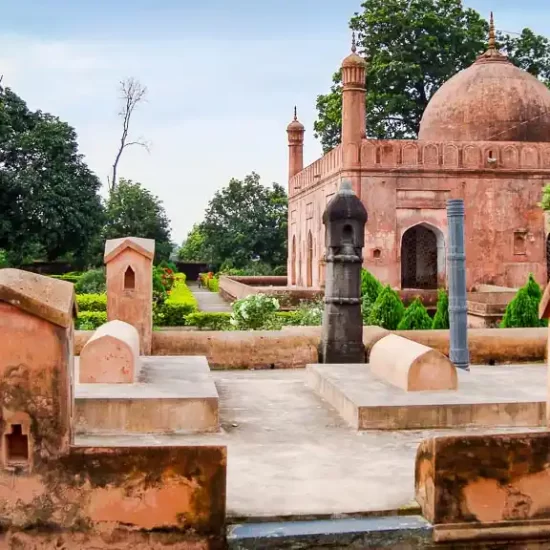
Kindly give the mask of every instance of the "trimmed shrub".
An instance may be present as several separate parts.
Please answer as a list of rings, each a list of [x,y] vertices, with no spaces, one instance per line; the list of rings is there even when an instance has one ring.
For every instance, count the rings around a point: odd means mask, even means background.
[[[448,295],[445,289],[438,289],[438,297],[436,309],[436,313],[433,319],[432,325],[432,329],[436,330],[439,329],[449,329],[449,302]]]
[[[102,311],[83,311],[78,313],[75,325],[76,330],[94,330],[107,322],[107,313]]]
[[[389,330],[395,330],[403,317],[405,312],[405,308],[397,292],[388,285],[381,291],[373,305],[368,320],[368,325],[373,325],[380,326]]]
[[[78,294],[101,294],[106,292],[106,278],[104,269],[95,269],[83,273],[75,285],[75,292]]]
[[[368,325],[370,316],[374,302],[368,293],[362,294],[361,303],[361,310],[363,322],[364,325]]]
[[[275,313],[279,310],[279,303],[277,299],[263,294],[252,294],[245,298],[235,301],[233,305],[233,312],[231,318],[231,323],[234,328],[238,330],[259,330],[269,328],[276,325]]]
[[[432,326],[432,320],[429,315],[421,300],[417,297],[409,306],[406,310],[404,315],[397,327],[398,330],[429,330]]]
[[[216,276],[212,278],[207,280],[207,284],[206,285],[208,289],[212,292],[219,292],[219,280]]]
[[[107,307],[107,294],[80,294],[76,296],[76,300],[79,312],[82,311],[106,311]]]
[[[547,326],[547,319],[540,320],[538,316],[538,310],[542,295],[542,290],[531,273],[524,287],[520,288],[513,300],[507,305],[504,316],[500,324],[500,328],[521,328]]]
[[[231,330],[231,313],[221,312],[197,312],[187,315],[186,320],[186,325],[189,326],[197,327],[201,330],[209,330],[218,331]]]
[[[368,295],[372,303],[374,303],[380,293],[383,289],[383,286],[379,280],[366,269],[362,268],[361,271],[361,296]]]
[[[154,313],[154,323],[158,326],[184,326],[186,322],[186,316],[197,311],[198,307],[196,299],[186,284],[184,277],[177,277],[174,286],[170,292],[168,297],[163,304],[157,304]]]
[[[53,278],[70,282],[76,285],[80,280],[82,278],[83,274],[79,272],[71,272],[61,275],[50,275],[51,278]]]

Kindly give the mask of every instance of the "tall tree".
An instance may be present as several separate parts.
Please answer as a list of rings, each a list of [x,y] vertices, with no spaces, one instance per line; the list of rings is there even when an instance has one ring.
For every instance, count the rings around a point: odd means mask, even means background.
[[[178,256],[181,261],[188,262],[209,262],[211,254],[208,249],[204,231],[201,224],[195,224],[189,233],[178,252]]]
[[[5,249],[14,265],[20,263],[30,254],[43,256],[50,261],[65,255],[71,255],[77,260],[84,261],[91,241],[100,233],[103,220],[103,210],[99,193],[100,181],[88,168],[79,153],[74,129],[54,116],[40,111],[31,111],[23,100],[10,89],[0,87],[0,248]]]
[[[200,228],[204,235],[204,245],[210,252],[210,261],[219,267],[224,263],[236,268],[246,267],[252,261],[257,260],[275,267],[286,263],[287,220],[288,202],[285,190],[281,185],[274,183],[270,189],[260,183],[260,175],[252,173],[242,180],[232,179],[226,187],[217,192],[209,204]]]
[[[388,139],[413,138],[417,135],[422,114],[430,99],[440,86],[456,73],[472,64],[478,55],[487,48],[488,23],[474,10],[463,7],[461,0],[366,0],[362,5],[363,11],[354,15],[350,22],[350,28],[357,32],[360,53],[368,60],[367,79],[367,134],[373,138]],[[503,33],[499,33],[499,42],[514,63],[547,82],[550,76],[550,48],[547,40],[526,28],[521,35],[514,38]],[[314,124],[315,136],[320,139],[325,152],[339,144],[341,132],[341,70],[334,74],[330,92],[317,98],[318,118]]]
[[[116,187],[110,194],[106,206],[106,223],[104,229],[104,238],[109,239],[130,236],[153,239],[155,240],[155,261],[167,260],[170,256],[173,246],[170,240],[170,225],[163,205],[159,198],[154,195],[140,184],[121,178]]]
[[[128,78],[120,82],[121,108],[119,115],[122,120],[122,131],[119,145],[112,168],[111,176],[108,178],[109,190],[111,191],[117,186],[117,177],[118,165],[125,149],[134,146],[139,146],[149,150],[149,144],[143,139],[139,139],[133,140],[129,138],[129,133],[130,123],[135,110],[139,104],[146,100],[147,88],[134,78]]]

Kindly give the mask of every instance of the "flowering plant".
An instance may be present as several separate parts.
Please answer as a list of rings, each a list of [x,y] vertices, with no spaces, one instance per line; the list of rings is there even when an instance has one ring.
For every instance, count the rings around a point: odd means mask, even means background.
[[[237,300],[233,305],[233,311],[230,322],[233,327],[238,330],[260,330],[272,324],[276,313],[281,308],[277,299],[264,294],[252,294],[243,299]]]

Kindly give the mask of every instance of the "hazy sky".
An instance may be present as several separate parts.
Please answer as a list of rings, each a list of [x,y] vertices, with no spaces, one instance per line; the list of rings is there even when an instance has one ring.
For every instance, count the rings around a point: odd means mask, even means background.
[[[287,163],[286,126],[291,119],[293,106],[297,104],[299,117],[306,127],[305,164],[317,159],[321,148],[313,136],[316,96],[329,90],[332,75],[349,51],[348,19],[360,8],[360,0],[21,0],[0,0],[0,74],[4,74],[4,84],[11,87],[33,108],[51,112],[77,128],[81,150],[90,166],[105,183],[115,154],[120,132],[118,113],[118,81],[132,75],[148,87],[148,103],[141,106],[132,123],[133,137],[144,137],[153,144],[150,154],[138,148],[125,152],[118,175],[140,181],[162,199],[172,223],[174,241],[180,242],[194,223],[200,221],[208,201],[231,178],[257,171],[265,184],[275,181],[286,185]],[[464,3],[487,15],[494,8],[498,29],[516,32],[527,26],[550,37],[550,12],[544,6],[548,0],[468,0]]]

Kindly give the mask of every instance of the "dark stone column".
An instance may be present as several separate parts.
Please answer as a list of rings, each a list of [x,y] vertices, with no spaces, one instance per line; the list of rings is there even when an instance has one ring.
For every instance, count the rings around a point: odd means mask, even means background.
[[[464,203],[462,199],[455,199],[447,201],[448,229],[449,233],[448,248],[448,275],[449,297],[450,345],[450,359],[457,368],[469,370],[469,357],[467,323],[467,305],[464,230]]]
[[[349,181],[343,181],[338,192],[328,204],[323,216],[326,233],[326,258],[325,303],[320,351],[321,363],[365,363],[365,351],[362,339],[362,325],[360,287],[361,283],[362,251],[364,244],[364,230],[367,219],[367,212],[361,201],[355,194]]]

